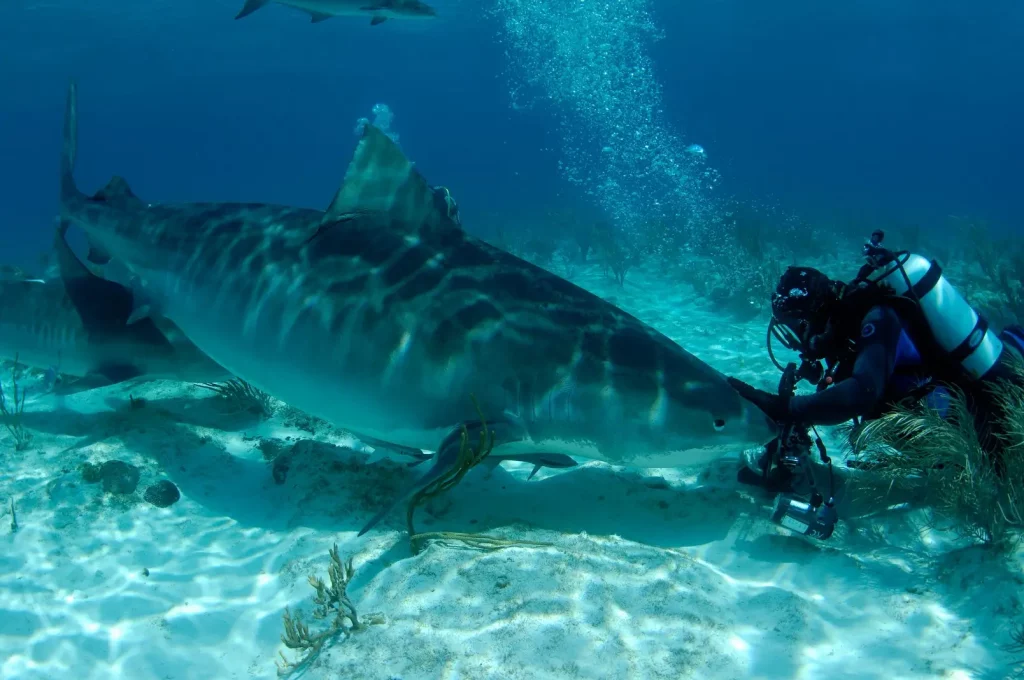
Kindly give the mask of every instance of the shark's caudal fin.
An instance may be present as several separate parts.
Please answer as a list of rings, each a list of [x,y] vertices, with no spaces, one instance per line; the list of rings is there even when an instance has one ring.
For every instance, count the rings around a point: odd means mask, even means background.
[[[73,80],[68,86],[63,127],[63,144],[60,167],[60,197],[61,203],[79,194],[73,176],[77,153],[77,85]]]
[[[271,0],[246,0],[245,4],[235,18],[237,20],[245,17],[260,9],[271,2]]]

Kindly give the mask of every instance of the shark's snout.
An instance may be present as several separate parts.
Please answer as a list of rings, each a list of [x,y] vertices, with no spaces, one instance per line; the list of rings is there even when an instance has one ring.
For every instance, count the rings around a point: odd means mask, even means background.
[[[747,426],[749,437],[756,443],[766,443],[775,437],[778,433],[778,424],[754,404],[741,399],[743,411],[743,419]]]

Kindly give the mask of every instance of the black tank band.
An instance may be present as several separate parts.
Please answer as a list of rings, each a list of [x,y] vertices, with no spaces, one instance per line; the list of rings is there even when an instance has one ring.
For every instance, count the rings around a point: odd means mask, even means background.
[[[960,345],[950,352],[950,358],[957,362],[961,362],[973,353],[982,342],[988,329],[988,323],[985,318],[979,315],[977,323],[972,330]]]
[[[911,294],[919,300],[925,297],[928,293],[932,291],[942,276],[942,268],[935,260],[931,260],[929,269],[919,281],[911,287]]]

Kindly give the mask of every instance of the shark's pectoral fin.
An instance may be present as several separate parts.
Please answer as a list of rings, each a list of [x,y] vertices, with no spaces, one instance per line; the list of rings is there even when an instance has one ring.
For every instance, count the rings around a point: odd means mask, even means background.
[[[132,309],[126,321],[126,325],[132,325],[144,320],[158,315],[158,309],[143,287],[142,283],[138,277],[133,277],[130,283],[132,296]]]
[[[373,26],[380,24],[386,21],[387,17],[379,15],[376,15],[371,18],[370,25]]]
[[[457,455],[446,454],[444,450],[440,450],[432,457],[433,465],[423,475],[387,504],[360,530],[358,536],[362,536],[388,515],[398,504],[406,501],[454,469],[457,462]]]
[[[119,334],[130,321],[132,308],[137,304],[137,298],[127,289],[119,284],[101,278],[93,274],[77,257],[66,242],[66,232],[70,224],[63,219],[59,224],[54,241],[64,289],[78,312],[87,331],[92,335]]]
[[[56,385],[53,390],[53,395],[64,397],[96,389],[110,385],[110,381],[98,374],[89,374],[78,379]]]
[[[134,305],[132,311],[126,321],[126,325],[132,325],[150,317],[152,313],[152,307],[148,304]]]
[[[326,13],[311,11],[309,13],[311,16],[311,23],[319,23],[328,19],[332,18],[333,15]]]
[[[270,0],[246,0],[245,4],[235,18],[237,20],[249,15],[265,6],[265,5],[269,4]]]
[[[109,381],[109,384],[114,384],[138,377],[143,374],[136,365],[127,362],[123,363],[109,362],[98,365],[89,375],[98,375],[103,377]]]
[[[469,421],[452,428],[448,435],[441,442],[435,455],[431,457],[432,464],[429,470],[390,502],[363,527],[358,535],[362,536],[391,512],[395,506],[414,497],[419,492],[455,470],[459,467],[464,433],[469,446],[476,447],[481,440],[485,423],[478,421]],[[525,434],[519,423],[498,418],[493,422],[488,421],[485,425],[493,444],[517,441],[523,439]],[[486,458],[479,464],[488,466],[492,470],[503,458],[499,456],[492,462]]]
[[[130,380],[141,376],[142,372],[138,367],[130,363],[108,363],[98,365],[94,369],[84,376],[68,383],[59,385],[54,388],[54,393],[60,396],[69,396],[77,393],[109,386]]]
[[[478,465],[485,470],[488,477],[492,474],[496,468],[500,466],[502,459],[499,457],[494,457],[488,456]]]

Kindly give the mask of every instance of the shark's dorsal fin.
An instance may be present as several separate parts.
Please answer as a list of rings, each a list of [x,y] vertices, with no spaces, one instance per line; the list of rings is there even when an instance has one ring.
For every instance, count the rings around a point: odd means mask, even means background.
[[[326,13],[313,11],[309,11],[311,18],[311,23],[318,23],[326,20],[332,18],[333,15]]]
[[[438,208],[432,189],[393,140],[373,125],[366,125],[342,184],[324,215],[322,226],[359,214],[387,213],[396,224],[403,225],[412,231],[429,230],[448,225],[454,229],[459,228]]]
[[[93,200],[98,201],[110,202],[130,200],[131,201],[141,201],[132,191],[126,180],[122,177],[114,175],[106,186],[101,189],[93,196]]]
[[[381,24],[387,20],[387,16],[378,15],[374,15],[371,19],[370,25],[373,26]]]

